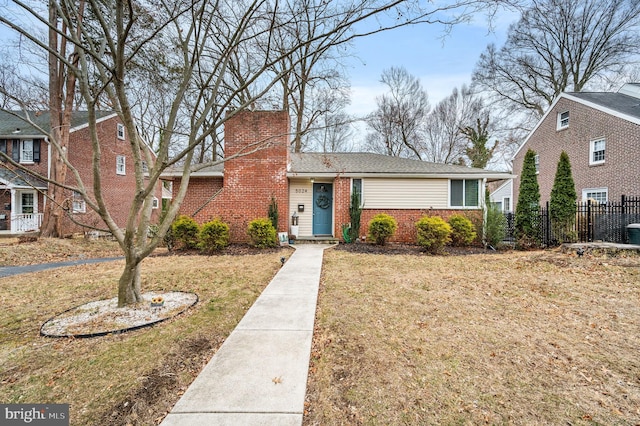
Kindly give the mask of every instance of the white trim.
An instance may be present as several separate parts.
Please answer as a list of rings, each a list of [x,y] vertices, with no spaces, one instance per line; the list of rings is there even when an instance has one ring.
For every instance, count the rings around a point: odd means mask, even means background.
[[[473,174],[459,173],[405,173],[355,173],[351,172],[340,173],[336,172],[334,173],[288,172],[287,175],[288,178],[301,178],[332,179],[340,177],[359,178],[383,178],[416,179],[490,179],[498,180],[507,179],[514,179],[516,175],[505,172],[494,172]]]
[[[602,137],[603,138],[598,138],[590,140],[589,145],[589,165],[600,165],[605,163],[606,159],[606,138]],[[604,152],[604,158],[601,160],[594,160],[595,147],[596,146],[594,145],[599,142],[603,142],[604,144],[604,149],[600,150]]]
[[[96,120],[96,124],[106,121],[112,118],[117,116],[117,113],[114,112],[104,117],[100,118]],[[70,133],[90,127],[89,126],[88,120],[87,122],[75,127],[70,128]]]
[[[606,195],[606,201],[604,202],[608,202],[608,187],[601,187],[599,188],[586,188],[582,189],[582,201],[584,202],[588,201],[587,193],[591,192],[592,193],[596,192],[595,193],[599,192],[607,194]]]
[[[119,175],[126,175],[126,156],[122,155],[117,155],[116,158],[116,174]]]
[[[557,113],[557,117],[556,130],[560,131],[568,128],[570,123],[570,112],[571,111],[568,110]],[[566,114],[567,115],[566,119],[563,119],[562,115]],[[566,124],[563,124],[563,120],[564,122],[566,120]]]
[[[125,128],[124,124],[120,123],[118,123],[116,124],[117,130],[116,128],[117,139],[121,140],[125,140],[126,138]]]
[[[484,198],[481,196],[484,185],[481,179],[465,178],[449,179],[448,186],[448,195],[447,200],[448,208],[454,209],[477,210],[483,208],[483,202]],[[478,203],[476,206],[466,206],[466,180],[473,181],[478,181],[477,197]],[[452,205],[451,200],[452,192],[451,188],[453,180],[459,180],[463,181],[463,205],[461,206]]]

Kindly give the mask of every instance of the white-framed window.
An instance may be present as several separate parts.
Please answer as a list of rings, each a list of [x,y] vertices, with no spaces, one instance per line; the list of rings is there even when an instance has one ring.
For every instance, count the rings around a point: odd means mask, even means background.
[[[152,209],[158,209],[159,207],[159,199],[157,197],[153,197],[152,202]]]
[[[147,162],[143,160],[141,163],[142,171],[144,173],[148,173],[148,167]]]
[[[461,208],[478,208],[480,205],[480,185],[479,180],[475,179],[468,180],[464,179],[456,180],[452,179],[450,182],[450,207]]]
[[[540,163],[539,154],[535,154],[534,160],[535,170],[536,174],[539,174],[539,167]]]
[[[603,164],[605,161],[606,142],[604,138],[590,141],[590,145],[589,164],[592,165]]]
[[[123,124],[119,123],[117,123],[117,138],[121,140],[124,140],[125,138],[125,127]]]
[[[596,202],[600,204],[606,204],[608,200],[608,188],[587,188],[582,190],[582,202],[592,201]]]
[[[21,144],[20,159],[21,163],[22,162],[30,163],[33,162],[33,140],[23,140]]]
[[[567,128],[569,125],[569,115],[570,117],[569,111],[564,111],[566,112],[558,113],[557,118],[557,130],[561,130]]]
[[[511,201],[510,197],[503,197],[502,202],[502,211],[505,212],[510,212],[511,210]]]
[[[73,213],[85,213],[86,211],[86,204],[82,196],[79,192],[74,191],[72,197],[72,205]]]
[[[118,155],[117,157],[116,155],[116,174],[121,175],[125,175],[126,173],[126,157],[122,155]]]
[[[362,179],[358,178],[353,178],[352,181],[351,193],[358,193],[360,197],[360,207],[363,207],[364,205],[363,188],[363,184]]]
[[[19,210],[21,214],[32,214],[36,212],[36,198],[34,192],[22,192],[20,200],[20,210]]]

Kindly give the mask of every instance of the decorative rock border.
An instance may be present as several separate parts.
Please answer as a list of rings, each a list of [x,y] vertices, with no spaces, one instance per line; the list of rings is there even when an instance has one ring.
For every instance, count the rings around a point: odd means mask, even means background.
[[[181,314],[196,304],[199,300],[196,293],[172,292],[159,293],[155,292],[143,294],[144,302],[131,307],[117,308],[117,298],[99,300],[80,305],[65,311],[47,320],[40,328],[40,335],[55,338],[89,338],[122,333],[154,325]],[[152,300],[160,297],[164,300],[162,306],[152,306]]]

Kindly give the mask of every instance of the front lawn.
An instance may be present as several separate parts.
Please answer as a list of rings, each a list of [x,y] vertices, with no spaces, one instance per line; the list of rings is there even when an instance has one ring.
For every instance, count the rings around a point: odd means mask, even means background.
[[[610,258],[574,255],[557,251],[451,256],[361,254],[329,249],[325,255],[307,395],[306,425],[376,425],[529,424],[579,425],[605,424],[640,425],[640,256]]]

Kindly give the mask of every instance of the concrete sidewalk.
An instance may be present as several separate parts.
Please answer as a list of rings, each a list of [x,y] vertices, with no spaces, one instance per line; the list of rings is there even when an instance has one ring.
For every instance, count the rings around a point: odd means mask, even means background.
[[[295,251],[188,389],[160,426],[258,425],[302,425],[305,394],[323,252],[330,245],[307,244],[295,246]]]

